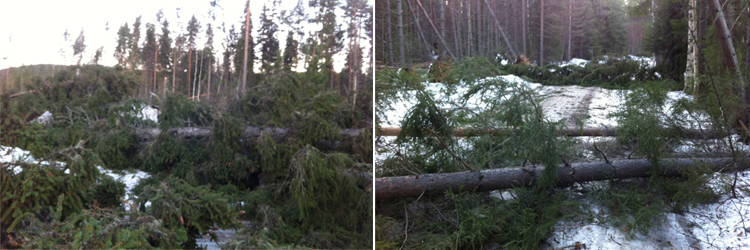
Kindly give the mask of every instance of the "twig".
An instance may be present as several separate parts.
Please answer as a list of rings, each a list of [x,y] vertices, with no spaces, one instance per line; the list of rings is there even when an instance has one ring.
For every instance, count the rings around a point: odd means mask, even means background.
[[[611,164],[611,163],[603,152],[597,148],[596,144],[594,141],[593,145],[597,152],[599,152],[605,160],[606,163]]]
[[[454,153],[437,133],[433,130],[429,128],[426,129],[433,135],[433,136],[437,138],[448,152],[448,153],[452,155],[454,159],[460,162],[466,168],[472,171],[476,170],[475,169],[471,167],[464,161]]]
[[[406,206],[405,204],[404,210],[405,208],[405,213],[406,221],[404,227],[404,231],[405,237],[401,247],[398,249],[400,250],[404,247],[408,238],[408,222],[409,224],[408,219],[409,221],[408,215],[408,211]]]

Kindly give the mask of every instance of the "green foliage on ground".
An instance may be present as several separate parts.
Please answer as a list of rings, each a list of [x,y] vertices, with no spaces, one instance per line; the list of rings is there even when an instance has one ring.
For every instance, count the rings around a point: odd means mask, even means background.
[[[62,210],[62,205],[66,198],[65,194],[57,197],[57,208],[49,206],[52,221],[44,222],[36,218],[31,221],[28,231],[20,231],[22,235],[28,240],[22,247],[31,248],[46,249],[50,248],[65,249],[155,249],[154,242],[157,247],[168,248],[169,244],[163,244],[171,240],[186,240],[184,236],[176,235],[164,229],[160,221],[151,216],[132,216],[128,218],[124,218],[119,214],[111,210],[97,208],[85,209],[64,220],[61,218]]]
[[[641,82],[648,81],[661,80],[655,74],[657,70],[649,68],[641,62],[629,59],[603,58],[596,58],[582,67],[571,65],[560,67],[556,65],[547,65],[540,67],[524,64],[515,64],[499,65],[498,68],[506,74],[511,74],[529,79],[529,81],[546,85],[558,86],[563,85],[596,86],[605,88],[620,89],[628,89],[632,85]],[[679,88],[680,84],[670,83],[670,87],[675,88]],[[598,63],[601,59],[605,63]]]
[[[244,95],[216,97],[227,106],[214,106],[194,101],[178,94],[169,94],[152,103],[128,97],[143,84],[129,72],[100,66],[84,66],[77,77],[74,71],[59,71],[54,77],[40,78],[27,88],[37,91],[11,99],[3,95],[2,109],[10,111],[0,113],[0,144],[29,150],[37,158],[65,162],[72,174],[63,174],[61,169],[24,163],[2,164],[3,183],[2,237],[27,229],[31,222],[41,230],[23,237],[35,247],[188,248],[195,247],[195,239],[212,230],[215,224],[222,228],[239,228],[237,219],[258,220],[266,229],[246,229],[233,245],[245,248],[257,246],[249,237],[262,234],[277,246],[304,246],[334,248],[370,248],[371,212],[370,180],[366,178],[372,153],[370,123],[372,103],[367,96],[346,96],[342,96],[306,78],[300,73],[281,71],[271,76],[263,76]],[[140,182],[133,190],[136,211],[125,212],[121,206],[124,187],[121,182],[99,174],[96,166],[119,170],[139,169],[150,173],[151,177]],[[246,126],[281,127],[291,130],[284,136],[266,133],[258,138],[243,138]],[[174,136],[174,128],[202,127],[212,130],[208,136],[190,137]],[[159,124],[140,117],[142,108],[152,104],[160,109]],[[60,195],[64,195],[62,217],[50,219],[50,208]],[[157,128],[162,131],[153,139],[139,138],[138,130]],[[46,110],[53,114],[51,123],[43,125],[32,120]],[[363,132],[349,140],[343,140],[339,132],[343,129],[359,129]],[[38,236],[56,233],[63,236],[47,240]],[[12,169],[17,165],[26,169],[16,177]],[[86,234],[111,228],[112,232],[91,236]],[[326,211],[329,217],[316,216],[319,211]]]
[[[532,90],[482,73],[484,67],[493,72],[482,60],[471,60],[465,64],[459,64],[452,75],[454,84],[445,88],[467,87],[466,94],[459,100],[451,100],[450,105],[428,93],[399,80],[412,81],[407,72],[396,73],[388,70],[379,73],[387,91],[378,101],[378,108],[389,108],[398,98],[413,98],[415,103],[403,117],[400,136],[388,144],[385,139],[377,142],[387,156],[377,167],[377,177],[412,175],[426,173],[443,173],[520,166],[541,165],[546,167],[535,186],[527,188],[516,188],[498,192],[463,192],[455,190],[439,195],[380,200],[376,206],[376,247],[384,249],[539,249],[557,222],[591,220],[593,216],[631,232],[644,232],[660,223],[666,212],[679,212],[697,205],[714,201],[718,195],[708,182],[712,171],[708,166],[698,164],[686,169],[679,177],[664,177],[654,170],[651,178],[576,184],[576,187],[553,187],[558,167],[564,167],[577,153],[571,139],[556,136],[565,126],[563,122],[551,122],[544,117],[541,105],[542,98]],[[635,152],[634,156],[647,158],[655,162],[664,158],[674,145],[682,141],[683,121],[706,110],[703,104],[675,103],[672,110],[664,110],[666,92],[674,84],[669,81],[648,81],[650,72],[631,60],[582,68],[564,67],[556,68],[560,75],[550,74],[547,68],[518,65],[501,68],[506,74],[508,69],[528,72],[530,79],[577,79],[573,82],[555,84],[579,84],[586,78],[587,85],[603,85],[620,88],[635,87],[618,114],[618,141]],[[485,135],[462,138],[453,134],[454,128],[473,128],[488,131]],[[590,214],[586,207],[590,204],[602,207],[602,213]],[[619,75],[628,77],[628,81],[616,84],[612,81]],[[469,68],[481,68],[478,72],[467,73]],[[630,75],[639,75],[634,82],[629,80]],[[476,108],[466,103],[483,103]],[[664,121],[659,116],[670,117]]]

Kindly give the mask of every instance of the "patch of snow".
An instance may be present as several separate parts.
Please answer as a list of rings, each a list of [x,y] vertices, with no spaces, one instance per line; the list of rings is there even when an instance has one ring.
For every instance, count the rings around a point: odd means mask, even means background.
[[[637,61],[641,62],[641,66],[644,66],[648,68],[651,68],[655,67],[656,64],[654,58],[650,57],[639,57],[641,56],[628,55],[628,58],[631,60]]]
[[[46,126],[51,124],[51,123],[53,120],[52,114],[48,111],[45,111],[41,116],[37,117],[34,121]]]
[[[156,109],[149,105],[145,105],[136,116],[136,117],[141,118],[146,120],[150,120],[155,122],[158,123],[158,120],[159,110]]]
[[[508,64],[508,60],[504,59],[500,61],[501,65],[506,66]]]
[[[563,67],[567,66],[572,65],[580,67],[586,67],[584,66],[590,62],[591,61],[587,60],[578,58],[574,58],[569,61],[560,63],[560,67]]]
[[[662,77],[660,73],[656,72],[654,72],[654,74],[657,78],[661,79]]]

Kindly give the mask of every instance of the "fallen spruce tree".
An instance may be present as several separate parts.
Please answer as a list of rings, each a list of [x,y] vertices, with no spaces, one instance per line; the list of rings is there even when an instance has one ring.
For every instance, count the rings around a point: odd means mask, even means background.
[[[529,187],[534,185],[541,175],[545,167],[541,166],[525,166],[527,167],[508,168],[436,174],[430,174],[377,178],[375,182],[377,200],[403,197],[418,196],[423,194],[441,194],[448,190],[459,191],[486,191],[519,187]],[[646,159],[626,160],[620,160],[609,163],[579,163],[558,168],[555,186],[562,186],[578,182],[595,181],[644,177],[649,177],[654,169],[663,176],[678,176],[685,170],[696,164],[707,164],[716,172],[736,171],[750,168],[750,159],[745,158],[737,159],[735,166],[733,158],[676,158],[659,160],[659,168],[654,168],[652,162]]]
[[[258,138],[265,134],[276,140],[281,140],[291,136],[299,131],[295,129],[285,128],[264,127],[248,126],[242,133],[240,138],[245,139]],[[179,128],[171,128],[167,130],[174,138],[197,138],[208,137],[212,135],[212,128],[196,127],[183,127]],[[154,140],[161,132],[160,128],[139,128],[134,131],[141,140]],[[362,129],[342,129],[338,132],[342,140],[349,140],[357,137],[368,128]]]
[[[617,132],[616,128],[565,128],[557,131],[558,134],[562,136],[574,137],[593,136],[617,136]],[[458,137],[472,137],[486,135],[498,135],[509,132],[510,130],[501,128],[497,129],[465,128],[457,128],[453,130],[453,136]],[[682,129],[681,134],[683,138],[693,138],[710,139],[721,138],[721,135],[715,131],[711,130],[687,129]],[[380,136],[399,136],[402,129],[398,127],[380,127]]]

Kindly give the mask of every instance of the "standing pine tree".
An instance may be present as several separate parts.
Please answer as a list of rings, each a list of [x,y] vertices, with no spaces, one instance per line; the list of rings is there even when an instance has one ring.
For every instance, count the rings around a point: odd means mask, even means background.
[[[298,42],[294,38],[294,33],[290,30],[287,35],[286,43],[285,48],[283,54],[283,58],[284,70],[289,71],[296,65],[298,52],[297,50]]]
[[[246,4],[245,9],[242,10],[244,14],[241,23],[240,33],[236,42],[234,52],[235,50],[234,60],[233,62],[235,66],[235,72],[239,80],[243,78],[242,71],[243,73],[243,62],[245,59],[245,30],[252,30],[252,17],[251,13],[244,11],[247,10],[249,5]],[[252,79],[253,74],[254,62],[255,58],[254,49],[255,44],[251,33],[248,33],[247,46],[247,69],[245,73],[245,79]],[[238,89],[242,87],[238,85]]]
[[[318,33],[318,38],[319,44],[323,46],[322,56],[325,60],[322,66],[323,72],[328,78],[329,86],[330,90],[334,88],[334,74],[333,67],[334,63],[333,59],[333,55],[339,52],[343,47],[343,36],[344,32],[340,30],[340,28],[336,21],[335,9],[336,9],[339,3],[335,0],[313,0],[309,2],[311,7],[317,7],[319,12],[320,18],[310,21],[322,26]]]
[[[147,84],[144,93],[147,96],[149,91],[155,92],[156,90],[154,75],[156,63],[157,46],[156,41],[155,29],[155,25],[149,23],[146,24],[147,30],[146,36],[144,41],[142,50],[140,54],[141,56],[140,60],[143,64],[143,77],[142,77]]]
[[[197,35],[200,31],[200,25],[194,14],[188,23],[187,30],[187,36],[188,58],[188,73],[187,77],[188,81],[187,82],[187,96],[191,96],[192,92],[191,83],[191,79],[193,79],[191,75],[193,70],[191,66],[193,65],[192,54],[193,49],[195,49],[196,45],[196,41]]]
[[[235,53],[235,49],[237,45],[237,36],[234,25],[232,25],[228,32],[224,32],[227,34],[222,45],[224,47],[222,68],[223,72],[220,78],[224,88],[226,89],[227,83],[232,80],[231,67],[233,56]],[[222,30],[225,30],[225,26],[222,22]],[[221,90],[222,86],[219,86],[219,91]]]
[[[131,34],[130,45],[130,54],[129,56],[130,60],[130,64],[131,70],[135,70],[137,68],[138,60],[137,62],[139,51],[140,28],[141,22],[141,16],[140,16],[136,18],[136,20],[133,25],[133,30]]]
[[[274,17],[273,10],[270,10],[271,14],[269,15],[269,10],[264,4],[260,18],[261,25],[259,31],[258,43],[261,44],[261,68],[264,73],[272,73],[273,64],[278,58],[279,42],[275,35],[278,29],[277,23],[274,23]]]
[[[161,28],[161,34],[159,37],[158,60],[157,60],[159,71],[169,70],[173,69],[172,68],[172,64],[171,60],[172,56],[172,40],[170,36],[169,24],[166,18],[161,22],[162,27]]]
[[[118,35],[117,44],[114,55],[118,62],[118,64],[124,68],[126,67],[126,57],[128,42],[130,35],[130,30],[126,22],[118,31]]]

